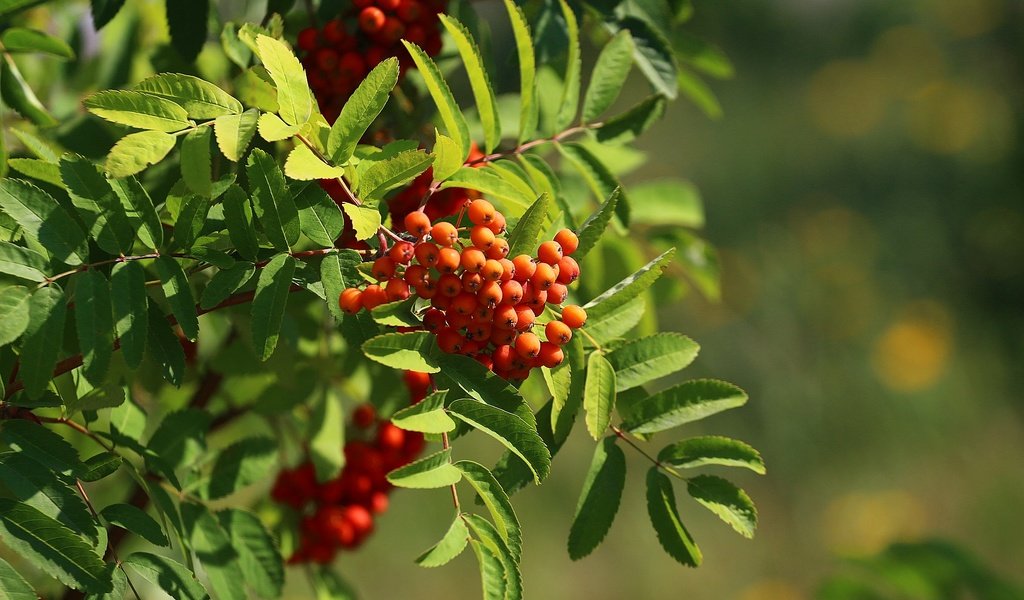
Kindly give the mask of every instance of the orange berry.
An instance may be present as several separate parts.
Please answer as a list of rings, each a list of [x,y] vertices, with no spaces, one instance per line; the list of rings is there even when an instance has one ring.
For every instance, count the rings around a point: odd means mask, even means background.
[[[502,213],[496,211],[494,218],[491,222],[486,225],[495,235],[502,233],[506,228],[506,220]]]
[[[580,268],[577,262],[572,258],[568,256],[564,256],[559,262],[557,266],[559,267],[557,281],[560,283],[567,285],[575,281],[580,276]]]
[[[435,332],[439,330],[443,327],[447,326],[447,321],[444,312],[435,308],[430,308],[423,314],[423,322],[424,328],[428,331]]]
[[[452,313],[448,318],[449,326],[457,330],[461,330],[471,325],[473,321],[472,315],[466,315],[456,314]]]
[[[516,331],[511,329],[501,329],[495,326],[492,330],[491,342],[497,346],[508,345],[513,343],[517,335],[518,335]]]
[[[568,229],[561,229],[554,237],[554,241],[558,243],[561,247],[563,255],[570,255],[574,253],[578,247],[579,243],[577,235],[572,231]]]
[[[478,303],[484,306],[491,307],[497,306],[502,299],[501,285],[493,281],[484,283],[477,295]]]
[[[404,219],[404,224],[406,231],[418,238],[426,236],[431,230],[431,222],[424,212],[417,211],[408,214]]]
[[[556,281],[557,275],[552,266],[546,263],[541,263],[536,265],[536,271],[530,279],[531,284],[540,290],[547,290]]]
[[[550,368],[554,368],[563,362],[564,358],[564,354],[562,348],[550,342],[542,342],[539,351],[537,358],[541,365]]]
[[[451,310],[455,312],[456,314],[464,316],[469,316],[473,314],[477,307],[478,303],[476,295],[464,291],[452,299],[451,304]]]
[[[503,238],[496,238],[493,244],[487,251],[487,257],[493,259],[499,260],[506,257],[509,253],[510,247],[507,240]]]
[[[487,226],[474,226],[471,231],[470,238],[474,246],[483,250],[488,250],[495,242],[495,234]]]
[[[519,303],[522,299],[524,294],[523,286],[517,281],[512,280],[501,283],[501,287],[503,298],[506,303],[514,305]]]
[[[515,257],[512,261],[515,269],[513,278],[520,282],[525,282],[530,280],[536,271],[536,264],[530,256],[523,254]]]
[[[414,286],[418,285],[425,281],[429,274],[428,269],[421,265],[410,265],[405,270],[403,279],[411,285]]]
[[[565,323],[556,320],[548,323],[545,328],[545,335],[548,341],[559,346],[566,344],[572,339],[572,330]]]
[[[548,300],[548,291],[533,289],[522,299],[521,303],[532,309],[537,315],[544,311],[544,306]]]
[[[483,344],[474,340],[466,339],[463,345],[463,349],[462,354],[469,356],[475,355],[483,346]]]
[[[455,226],[450,223],[442,221],[433,225],[431,232],[431,237],[434,242],[441,246],[452,247],[458,239],[458,232]]]
[[[506,344],[498,344],[491,354],[495,367],[502,370],[511,370],[512,366],[512,362],[515,357],[515,352],[513,348]]]
[[[485,342],[489,341],[492,333],[492,326],[488,323],[474,323],[469,326],[467,333],[467,338],[477,342]]]
[[[362,299],[363,306],[369,310],[387,302],[388,300],[385,290],[380,286],[376,284],[373,284],[368,286],[363,292]]]
[[[438,260],[439,254],[438,246],[430,242],[421,242],[415,246],[415,256],[418,262],[425,267],[431,267],[435,266]]]
[[[379,281],[384,281],[389,279],[395,274],[395,262],[389,257],[385,256],[377,259],[373,264],[372,269],[372,276]]]
[[[515,345],[515,350],[520,357],[527,359],[532,359],[538,356],[541,348],[541,341],[534,333],[527,332],[521,334],[516,338]]]
[[[488,322],[493,321],[494,315],[494,309],[489,307],[483,306],[479,306],[473,316],[474,320]]]
[[[587,319],[587,314],[584,309],[576,305],[568,305],[562,308],[562,321],[572,329],[577,329],[583,326]]]
[[[563,252],[561,247],[557,242],[551,241],[541,243],[538,249],[538,259],[543,263],[550,265],[557,265],[563,256]]]
[[[480,274],[476,273],[464,272],[461,278],[463,289],[469,292],[474,293],[478,292],[485,281]]]
[[[417,296],[426,299],[432,299],[436,297],[444,297],[437,294],[438,289],[435,282],[428,280],[424,282],[414,286],[415,291]]]
[[[437,262],[435,266],[440,273],[453,273],[459,267],[461,256],[458,250],[450,247],[440,247]]]
[[[446,273],[439,278],[437,285],[439,293],[446,296],[453,298],[461,293],[463,288],[461,279],[457,275],[450,273]]]
[[[395,243],[388,252],[388,255],[395,264],[408,264],[414,256],[414,252],[415,248],[413,244],[407,241],[401,241]]]
[[[407,299],[410,295],[409,286],[404,280],[396,278],[388,281],[385,287],[385,291],[389,301],[398,301]]]
[[[346,288],[339,296],[339,307],[345,312],[351,314],[357,313],[362,307],[362,302],[361,300],[362,292],[355,288]]]
[[[502,277],[505,271],[504,266],[498,260],[488,259],[480,273],[483,278],[490,281],[499,281]]]
[[[461,264],[464,270],[471,273],[477,273],[482,269],[486,262],[486,257],[482,251],[476,248],[467,248],[462,251]]]
[[[499,304],[494,310],[493,318],[494,326],[500,329],[507,330],[511,330],[515,328],[518,322],[518,314],[515,308],[509,304]]]
[[[503,266],[503,272],[500,278],[501,281],[506,282],[513,279],[516,271],[514,263],[510,260],[506,258],[499,259],[499,263]]]
[[[515,308],[517,315],[516,331],[525,331],[532,328],[536,318],[535,313],[530,307],[523,305],[517,305]]]
[[[471,202],[468,208],[468,215],[471,222],[475,225],[486,225],[492,222],[495,218],[495,208],[488,200],[478,199]]]
[[[546,302],[555,305],[561,305],[567,299],[568,293],[567,287],[563,284],[555,282],[551,286],[547,292],[547,297]]]
[[[449,327],[441,328],[437,333],[437,342],[442,351],[449,353],[459,353],[463,350],[465,339],[457,330]]]

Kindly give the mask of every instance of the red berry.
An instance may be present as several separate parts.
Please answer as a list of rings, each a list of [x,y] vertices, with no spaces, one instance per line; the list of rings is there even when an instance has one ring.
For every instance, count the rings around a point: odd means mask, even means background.
[[[358,428],[363,429],[367,429],[373,425],[376,421],[377,415],[375,407],[371,404],[366,403],[358,406],[356,408],[353,412],[352,420],[354,425]]]
[[[316,49],[318,42],[318,32],[315,28],[309,27],[299,32],[297,39],[297,46],[303,51],[308,53]]]
[[[371,34],[379,32],[386,22],[386,15],[379,8],[370,6],[362,9],[358,17],[359,25],[364,31]]]

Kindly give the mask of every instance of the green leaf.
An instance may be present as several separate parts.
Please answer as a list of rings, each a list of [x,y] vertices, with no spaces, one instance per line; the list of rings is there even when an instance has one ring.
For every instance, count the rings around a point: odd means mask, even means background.
[[[397,83],[399,74],[399,66],[396,58],[390,57],[374,67],[346,101],[337,119],[331,129],[327,144],[328,154],[335,164],[342,165],[350,159],[359,141],[387,103],[391,92]]]
[[[473,487],[488,510],[499,534],[505,542],[516,561],[520,561],[522,549],[522,534],[520,524],[506,493],[488,469],[477,463],[470,461],[460,461],[455,463],[456,467],[462,471],[464,479]]]
[[[43,247],[59,261],[72,266],[76,266],[88,261],[88,247],[85,233],[73,218],[51,195],[29,183],[18,179],[4,178],[0,180],[0,208],[22,228],[24,236]]]
[[[677,78],[678,70],[671,46],[662,34],[642,19],[634,17],[626,17],[616,22],[615,29],[624,29],[630,31],[634,44],[634,59],[638,67],[657,91],[670,99],[675,99],[678,94],[678,87]]]
[[[240,114],[225,115],[216,118],[213,126],[217,144],[222,154],[233,162],[240,162],[256,132],[259,112],[255,109],[250,109]]]
[[[357,240],[366,240],[375,236],[382,223],[381,216],[378,210],[375,208],[348,203],[344,203],[342,208],[351,221],[355,234]]]
[[[288,124],[275,114],[271,113],[263,113],[258,120],[258,130],[261,136],[265,141],[272,142],[280,141],[290,139],[300,132],[301,126]]]
[[[441,369],[436,377],[452,382],[450,387],[458,386],[462,388],[467,395],[480,401],[514,414],[531,426],[535,426],[536,421],[532,411],[515,387],[472,358],[461,355],[441,353],[438,360]]]
[[[72,201],[84,223],[89,234],[103,250],[113,255],[130,254],[135,238],[135,233],[119,198],[112,186],[95,164],[83,157],[75,155],[65,155],[60,162],[61,175]]]
[[[172,312],[178,324],[186,338],[193,341],[197,339],[199,331],[199,327],[195,304],[195,300],[186,276],[177,260],[167,255],[161,255],[153,263],[161,282],[161,286]]]
[[[225,300],[249,281],[255,273],[256,269],[252,264],[240,262],[227,269],[221,269],[213,276],[203,291],[200,301],[200,307],[205,310],[213,308]]]
[[[720,436],[701,436],[680,441],[665,447],[658,453],[658,461],[664,464],[684,468],[695,468],[708,465],[716,465],[746,468],[759,474],[765,474],[765,464],[759,452],[755,449],[742,441]]]
[[[380,305],[371,309],[370,313],[374,321],[382,325],[412,327],[419,327],[423,322],[412,313],[416,303],[416,298],[412,297],[405,300],[390,302]]]
[[[524,209],[530,206],[536,199],[536,194],[531,190],[527,192],[514,185],[497,173],[495,169],[486,166],[477,168],[471,167],[462,167],[442,184],[441,189],[456,188],[466,188],[478,191],[490,198],[508,203],[515,207]]]
[[[172,101],[137,91],[121,90],[107,90],[96,93],[84,100],[85,108],[94,114],[111,122],[140,129],[173,133],[191,126],[186,110]]]
[[[699,345],[689,338],[678,333],[659,333],[654,335],[630,341],[607,354],[607,358],[616,372],[616,391],[623,391],[671,374],[687,367],[695,358],[699,350]]]
[[[161,368],[161,376],[173,385],[177,386],[181,384],[184,375],[185,365],[184,353],[179,339],[172,330],[157,304],[150,299],[150,307],[148,313],[148,323],[146,327],[148,331],[147,349],[150,356]]]
[[[503,564],[495,553],[481,542],[470,538],[469,543],[473,549],[478,561],[483,589],[483,600],[505,600],[506,596],[505,570]]]
[[[78,479],[85,482],[91,482],[98,481],[112,474],[118,470],[123,463],[123,459],[117,454],[110,452],[102,452],[84,461],[84,470],[79,474]]]
[[[568,553],[573,560],[578,560],[590,554],[604,539],[612,524],[617,513],[625,483],[626,466],[624,453],[616,444],[616,437],[606,437],[596,447],[593,457],[576,509],[568,540]]]
[[[24,452],[14,452],[0,455],[0,479],[9,496],[38,510],[45,515],[57,520],[73,531],[86,535],[94,542],[98,540],[97,524],[82,498],[74,488],[71,479],[60,475],[42,465]]]
[[[98,386],[102,383],[108,369],[113,352],[113,337],[114,327],[110,284],[104,275],[95,269],[90,269],[75,276],[75,320],[79,343],[83,360],[83,373],[87,380]]]
[[[733,385],[722,381],[708,379],[699,379],[685,382],[648,397],[632,405],[623,428],[634,433],[643,434],[659,432],[687,423],[699,420],[720,412],[743,405],[747,400],[746,392]]]
[[[236,509],[224,509],[215,514],[221,526],[228,534],[233,548],[238,555],[238,563],[247,585],[262,598],[275,598],[280,597],[284,581],[284,572],[281,555],[273,538],[261,522],[258,517],[248,512]]]
[[[612,320],[620,318],[619,313],[625,306],[645,292],[661,275],[674,257],[675,249],[671,248],[638,270],[584,305],[588,315],[587,322],[584,327],[593,334],[598,334],[605,325]]]
[[[337,300],[342,292],[346,287],[345,279],[342,270],[341,260],[338,254],[332,253],[324,256],[320,264],[320,273],[325,292],[327,307],[334,318],[338,321],[343,320],[344,314],[339,305]]]
[[[387,333],[371,338],[362,344],[362,350],[368,358],[392,368],[431,373],[439,372],[438,357],[441,353],[436,344],[435,336],[428,332],[420,331],[405,333]]]
[[[208,37],[208,24],[210,8],[210,0],[165,0],[168,30],[171,38],[171,45],[186,64],[195,62]]]
[[[37,52],[69,59],[75,59],[75,53],[67,43],[60,39],[40,31],[19,27],[11,27],[4,31],[0,38],[5,51],[14,53],[25,52]]]
[[[69,416],[81,411],[95,411],[100,409],[117,407],[125,402],[126,396],[125,388],[121,385],[116,383],[109,383],[93,388],[84,394],[80,394],[77,398],[69,398],[66,402],[67,413]]]
[[[144,552],[137,552],[125,558],[123,565],[130,567],[148,581],[154,584],[173,598],[177,600],[209,600],[209,595],[203,586],[189,569],[172,559],[166,557]]]
[[[313,464],[318,481],[325,482],[338,476],[345,463],[344,446],[345,422],[342,401],[336,390],[328,386],[320,396],[309,424],[309,457]]]
[[[445,487],[458,483],[462,478],[462,472],[451,463],[451,448],[446,448],[394,470],[387,474],[387,480],[392,484],[398,487],[420,489],[431,489]]]
[[[186,251],[191,250],[193,245],[207,224],[208,217],[211,206],[211,201],[207,196],[192,194],[185,198],[174,226],[172,249],[179,248]]]
[[[220,452],[213,467],[207,491],[207,497],[212,500],[224,497],[265,478],[272,469],[277,459],[277,442],[267,437],[248,437],[233,443]]]
[[[573,10],[565,0],[559,0],[566,25],[565,33],[568,39],[568,51],[566,59],[566,71],[563,79],[564,85],[555,124],[556,129],[560,131],[568,127],[574,119],[578,110],[581,81],[582,62],[579,36],[580,36],[579,28],[576,16]]]
[[[159,131],[144,131],[127,135],[119,140],[110,150],[105,163],[105,170],[111,176],[117,178],[126,177],[137,174],[150,166],[162,161],[175,146],[176,138],[172,135]]]
[[[522,586],[523,584],[517,558],[512,555],[505,542],[492,524],[482,517],[478,515],[466,513],[463,518],[483,545],[499,559],[503,570],[504,596],[505,600],[522,600],[523,594]]]
[[[91,12],[94,25],[98,31],[106,25],[120,10],[123,6],[125,0],[91,0]],[[25,0],[14,0],[16,1],[25,2]]]
[[[630,204],[617,177],[611,171],[600,159],[584,146],[577,143],[557,144],[557,146],[564,158],[578,170],[587,184],[598,199],[607,198],[617,190],[619,191],[619,196],[614,206],[616,214],[625,226],[629,226]]]
[[[742,490],[723,478],[710,475],[698,475],[687,480],[687,489],[690,496],[703,505],[743,536],[748,538],[752,538],[757,525],[757,511],[750,497]]]
[[[451,525],[440,541],[416,558],[415,562],[421,567],[428,568],[443,566],[461,554],[469,542],[469,531],[461,516],[456,516]]]
[[[342,176],[344,172],[342,168],[330,165],[314,154],[312,150],[301,142],[295,146],[286,159],[284,170],[286,176],[292,179],[303,181],[307,181],[323,179],[333,179]]]
[[[265,361],[271,356],[276,348],[286,305],[296,267],[296,260],[288,254],[277,255],[261,270],[252,304],[251,321],[253,343],[261,360]]]
[[[438,434],[452,431],[456,426],[456,422],[444,412],[444,404],[448,390],[441,390],[432,393],[421,401],[413,405],[396,412],[391,418],[392,423],[401,429],[426,433]]]
[[[239,101],[217,86],[198,77],[176,73],[162,73],[145,79],[135,86],[135,90],[168,100],[182,107],[190,118],[204,120],[241,114],[244,108]]]
[[[201,127],[190,132],[184,137],[180,157],[180,166],[183,179],[188,187],[194,192],[205,197],[213,197],[213,180],[210,143],[213,133],[209,127]]]
[[[387,192],[395,188],[410,182],[427,169],[433,163],[433,156],[421,150],[412,150],[399,153],[387,159],[373,162],[360,177],[359,184],[359,194],[364,201],[372,201],[382,199]]]
[[[33,422],[19,419],[5,421],[0,431],[0,441],[19,451],[39,464],[56,472],[66,475],[75,475],[83,469],[77,450],[60,435]]]
[[[12,158],[7,161],[11,169],[27,177],[41,181],[61,188],[65,187],[60,177],[59,166],[55,163],[41,159],[23,158]]]
[[[631,188],[632,210],[631,219],[633,223],[644,223],[660,225],[676,225],[694,228],[703,227],[705,220],[703,206],[699,191],[693,184],[685,180],[671,179],[659,179],[644,182]]]
[[[163,227],[150,196],[136,178],[132,177],[119,179],[108,180],[120,200],[130,226],[140,241],[148,248],[155,250],[163,244]]]
[[[5,54],[0,65],[0,96],[5,104],[39,127],[50,127],[57,124],[56,120],[41,103],[30,85],[26,82],[12,57]]]
[[[611,414],[615,407],[616,391],[616,374],[612,366],[601,351],[594,351],[588,359],[584,392],[584,406],[586,413],[586,423],[588,431],[596,441],[604,434],[610,422]]]
[[[128,504],[112,504],[100,511],[101,517],[110,524],[121,528],[131,533],[139,536],[151,543],[158,546],[168,546],[169,542],[160,525],[149,515],[138,507]]]
[[[621,30],[603,48],[595,64],[584,99],[582,119],[586,124],[592,122],[613,104],[624,86],[632,65],[634,45],[628,30]]]
[[[12,343],[18,339],[26,329],[29,321],[28,310],[31,295],[28,289],[22,286],[13,285],[0,290],[0,347]]]
[[[0,274],[5,274],[33,282],[44,282],[47,278],[47,271],[50,270],[45,257],[30,249],[3,241],[0,244]]]
[[[205,448],[205,436],[210,425],[211,415],[202,409],[188,408],[170,413],[166,415],[146,446],[173,469],[188,465],[201,455]]]
[[[442,134],[435,129],[435,144],[433,148],[433,178],[438,181],[443,181],[450,177],[462,167],[463,162],[458,145],[454,140],[449,137]]]
[[[233,245],[241,256],[249,260],[254,260],[258,257],[259,245],[253,221],[253,215],[249,199],[244,190],[235,184],[228,188],[223,196],[222,203],[224,207],[224,214],[229,236]]]
[[[447,135],[459,144],[460,152],[463,159],[467,156],[470,146],[470,138],[467,124],[463,115],[458,106],[446,81],[434,61],[416,44],[403,40],[402,41],[417,67],[417,70],[423,78],[427,89],[436,105]]]
[[[115,328],[120,344],[120,348],[126,364],[133,369],[138,367],[141,363],[146,345],[149,325],[146,286],[146,275],[142,266],[134,261],[116,264],[111,274],[111,298]]]
[[[256,39],[258,55],[275,83],[280,116],[287,123],[293,125],[301,125],[307,122],[313,114],[312,96],[308,86],[304,69],[289,47],[282,41],[260,34]]]
[[[286,252],[298,241],[300,230],[297,210],[288,190],[285,178],[280,168],[272,157],[261,149],[254,149],[250,155],[247,165],[247,172],[250,183],[253,203],[256,215],[273,246],[278,250]]]
[[[516,44],[520,77],[520,97],[519,142],[523,143],[531,139],[536,129],[538,118],[538,112],[537,93],[535,87],[535,73],[536,69],[533,43],[528,22],[522,10],[511,0],[505,0],[505,5],[509,15]]]
[[[112,590],[111,576],[108,568],[91,544],[54,519],[23,503],[0,497],[0,536],[6,545],[66,585],[90,593],[103,593]]]
[[[469,425],[489,435],[498,441],[526,463],[533,473],[535,483],[539,484],[550,472],[550,452],[535,429],[516,415],[484,403],[467,399],[453,401],[447,408],[448,412]]]
[[[508,255],[513,257],[522,254],[533,255],[536,251],[543,233],[546,219],[549,211],[550,199],[546,193],[542,193],[532,205],[524,213],[508,236],[509,250]]]
[[[468,76],[484,135],[484,152],[489,155],[501,140],[501,124],[494,92],[478,47],[473,37],[465,26],[457,20],[444,14],[439,14],[438,17],[452,38],[462,59],[462,63]]]
[[[0,558],[0,591],[7,600],[38,600],[39,597],[30,585],[7,561]]]
[[[30,300],[29,307],[29,321],[22,340],[19,375],[24,383],[26,394],[32,398],[38,397],[46,388],[51,379],[60,351],[61,344],[56,342],[63,339],[65,317],[67,311],[63,292],[57,284],[35,290]]]
[[[609,144],[613,143],[619,144],[631,142],[647,130],[663,116],[667,103],[666,97],[659,95],[654,95],[647,98],[624,113],[608,120],[596,131],[596,137],[599,142]]]
[[[672,484],[668,477],[659,471],[657,467],[651,467],[648,471],[646,481],[646,494],[648,513],[653,527],[662,546],[671,557],[686,566],[697,567],[702,561],[701,551],[681,521],[676,508],[676,502]]]
[[[575,336],[563,348],[565,359],[562,364],[551,370],[549,386],[552,396],[552,404],[549,422],[553,440],[558,446],[565,442],[574,424],[576,417],[583,403],[586,378],[585,374],[586,362],[581,336]]]

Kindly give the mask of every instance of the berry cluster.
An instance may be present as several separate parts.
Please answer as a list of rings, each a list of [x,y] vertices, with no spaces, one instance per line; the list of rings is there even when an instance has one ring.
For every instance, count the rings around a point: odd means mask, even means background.
[[[410,67],[413,61],[399,40],[404,39],[419,45],[429,55],[434,56],[440,51],[442,44],[438,14],[445,11],[447,0],[353,0],[349,10],[318,29],[313,27],[302,30],[298,36],[297,45],[303,54],[302,61],[307,73],[309,83],[320,105],[321,111],[330,123],[336,119],[344,102],[371,69],[388,57],[398,56],[402,72]]]
[[[346,464],[337,478],[323,483],[317,483],[312,463],[306,461],[294,469],[282,470],[270,494],[275,501],[301,513],[299,546],[289,560],[292,564],[309,562],[323,564],[331,562],[339,550],[355,548],[362,544],[373,530],[375,515],[380,515],[388,508],[391,485],[386,478],[387,473],[412,461],[422,452],[425,442],[422,434],[402,430],[385,420],[379,420],[373,405],[364,404],[357,407],[352,414],[353,436],[357,438],[346,442],[344,449]],[[431,378],[425,373],[407,371],[404,378],[414,405],[426,396]]]
[[[508,259],[509,243],[503,236],[506,218],[488,200],[476,199],[460,210],[454,224],[445,220],[434,222],[422,211],[411,212],[403,219],[409,240],[396,241],[372,264],[372,276],[380,283],[367,285],[364,289],[348,288],[339,295],[339,306],[349,314],[414,295],[431,301],[423,316],[423,328],[435,334],[442,351],[470,355],[506,380],[524,380],[532,367],[556,367],[564,358],[562,347],[586,321],[586,312],[575,304],[561,307],[560,320],[550,320],[543,329],[544,340],[533,331],[534,324],[548,304],[559,308],[568,297],[568,286],[578,278],[581,268],[571,256],[579,244],[575,233],[565,228],[556,234],[554,240],[541,243],[535,258],[524,254]],[[468,216],[471,226],[459,227],[464,216]]]

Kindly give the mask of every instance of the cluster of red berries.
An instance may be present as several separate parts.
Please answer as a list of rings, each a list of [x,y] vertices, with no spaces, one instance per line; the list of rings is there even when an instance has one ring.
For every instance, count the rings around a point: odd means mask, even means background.
[[[414,295],[430,301],[431,306],[423,314],[423,328],[435,334],[441,350],[470,356],[509,381],[525,379],[533,367],[555,367],[564,360],[562,347],[586,321],[586,312],[576,305],[561,306],[560,319],[549,321],[543,329],[544,341],[533,330],[536,321],[548,304],[558,308],[567,300],[568,286],[580,276],[579,264],[570,256],[578,246],[577,236],[567,228],[558,232],[552,241],[541,242],[535,258],[525,254],[508,259],[509,243],[502,235],[505,231],[505,217],[486,200],[475,199],[459,212],[454,224],[448,221],[432,222],[424,212],[415,211],[403,218],[409,240],[396,241],[372,266],[372,275],[379,283],[342,291],[338,305],[349,314]],[[467,216],[472,225],[460,227],[463,216]]]
[[[445,11],[447,0],[353,0],[350,10],[319,28],[310,27],[301,31],[297,40],[310,86],[318,100],[322,112],[330,123],[336,119],[344,102],[373,67],[392,55],[398,57],[402,71],[410,67],[413,61],[399,40],[405,39],[418,45],[431,57],[440,52],[442,44],[438,14]]]
[[[373,532],[375,515],[380,515],[388,508],[391,485],[386,478],[387,473],[416,459],[425,446],[423,434],[402,430],[386,420],[379,420],[373,405],[364,404],[357,407],[352,414],[353,439],[346,442],[344,449],[346,463],[338,478],[318,484],[312,463],[306,461],[294,469],[282,470],[270,494],[275,501],[292,508],[302,514],[299,528],[300,542],[288,562],[326,564],[332,561],[339,550],[357,548]],[[425,373],[407,371],[404,378],[414,405],[428,394],[431,378]]]

